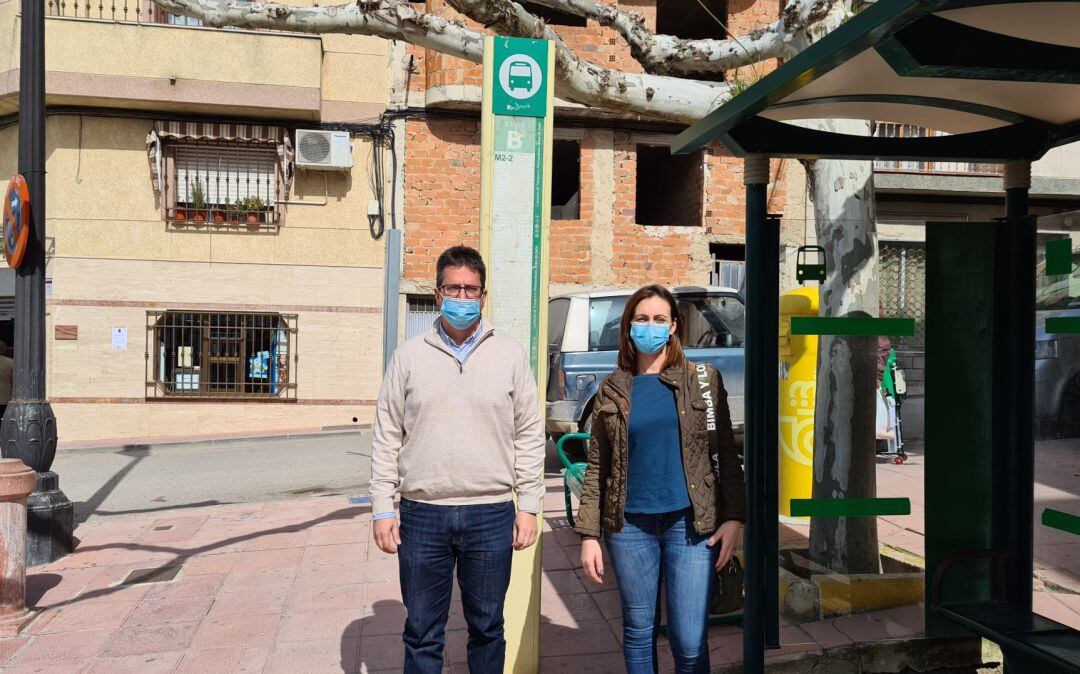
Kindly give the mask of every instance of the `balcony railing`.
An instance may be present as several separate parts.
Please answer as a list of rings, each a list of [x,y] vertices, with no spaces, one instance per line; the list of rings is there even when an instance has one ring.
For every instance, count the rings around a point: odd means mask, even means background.
[[[947,174],[962,175],[1002,175],[1002,169],[1000,164],[964,162],[918,161],[902,160],[874,161],[875,171]],[[912,125],[883,122],[876,122],[875,137],[891,138],[936,137],[950,134]]]
[[[189,26],[200,26],[201,22],[195,19],[170,14],[148,0],[46,0],[47,15],[56,17],[90,19],[134,23],[152,23]]]

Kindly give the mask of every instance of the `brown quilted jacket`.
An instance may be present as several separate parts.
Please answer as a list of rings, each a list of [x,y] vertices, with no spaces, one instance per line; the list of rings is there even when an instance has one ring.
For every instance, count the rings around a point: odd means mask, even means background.
[[[674,389],[681,422],[682,454],[687,486],[694,513],[695,529],[699,535],[711,535],[722,522],[730,520],[746,521],[745,483],[732,428],[726,392],[720,375],[711,365],[707,367],[714,397],[719,449],[720,480],[717,484],[709,457],[710,446],[706,420],[707,407],[694,365],[681,368],[670,368],[659,375],[661,380]],[[592,427],[593,438],[589,444],[588,463],[575,530],[584,537],[600,538],[602,531],[619,532],[623,526],[626,496],[628,449],[628,424],[631,400],[632,374],[616,369],[601,385],[593,408]]]

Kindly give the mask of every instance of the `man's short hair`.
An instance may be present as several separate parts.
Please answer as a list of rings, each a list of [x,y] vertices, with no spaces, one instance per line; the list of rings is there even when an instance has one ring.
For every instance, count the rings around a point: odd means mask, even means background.
[[[442,287],[444,271],[448,268],[465,267],[479,274],[482,287],[486,287],[486,266],[479,252],[469,246],[454,246],[443,252],[437,260],[437,268],[436,283],[437,287]]]

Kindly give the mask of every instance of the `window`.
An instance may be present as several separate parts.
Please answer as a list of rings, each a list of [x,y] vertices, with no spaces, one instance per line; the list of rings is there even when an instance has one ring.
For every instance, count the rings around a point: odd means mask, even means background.
[[[745,276],[745,246],[741,244],[710,243],[709,247],[713,265],[710,275],[710,285],[738,290],[742,289]]]
[[[580,145],[578,141],[570,140],[554,140],[553,145],[551,204],[551,220],[575,220],[580,218]]]
[[[686,348],[739,348],[743,346],[744,332],[744,306],[735,296],[685,296],[679,295],[677,299],[679,310],[687,330]]]
[[[728,12],[726,0],[659,0],[657,4],[657,14],[656,25],[657,33],[675,36],[686,39],[725,39],[727,35],[726,25]]]
[[[618,350],[621,318],[629,297],[628,295],[609,296],[590,299],[589,318],[589,351],[609,351]]]
[[[554,353],[562,350],[563,336],[570,306],[570,299],[566,298],[558,298],[550,301],[548,309],[548,348],[549,352]]]
[[[164,311],[147,313],[147,340],[151,356],[147,363],[147,398],[220,399],[261,399],[296,400],[295,365],[298,359],[295,351],[297,316],[272,313],[211,313],[180,311]]]
[[[276,225],[279,220],[279,208],[282,197],[278,154],[272,146],[218,141],[185,141],[172,142],[166,146],[167,176],[166,185],[170,203],[167,213],[168,221],[180,223],[204,223],[257,225]]]
[[[407,297],[406,330],[406,339],[426,334],[432,327],[440,312],[433,295],[411,295]]]
[[[531,2],[524,1],[520,3],[524,9],[541,19],[550,25],[580,27],[587,27],[587,18],[548,7]]]
[[[636,214],[636,223],[644,225],[679,226],[701,226],[704,192],[703,152],[699,151],[689,155],[672,155],[668,146],[637,145]]]

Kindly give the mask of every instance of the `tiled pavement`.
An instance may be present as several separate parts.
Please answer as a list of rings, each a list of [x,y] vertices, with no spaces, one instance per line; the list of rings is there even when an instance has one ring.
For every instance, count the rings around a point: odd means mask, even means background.
[[[0,667],[4,673],[38,672],[151,673],[162,672],[370,672],[398,670],[402,659],[400,631],[404,613],[399,600],[395,559],[378,552],[370,538],[370,509],[337,496],[296,501],[206,507],[146,514],[94,518],[77,528],[78,552],[47,567],[35,569],[29,579],[29,599],[40,615],[19,637],[0,641]],[[561,487],[551,480],[543,534],[542,671],[621,672],[619,603],[615,585],[596,587],[584,582],[576,566],[580,541],[566,525]],[[908,637],[921,631],[920,608],[907,607],[801,625],[782,625],[784,652],[822,649],[861,641]],[[1057,591],[1036,594],[1036,606],[1048,615],[1080,628],[1080,595]],[[711,659],[716,666],[741,660],[741,632],[735,627],[717,627],[710,631]],[[921,553],[921,527],[914,512],[910,521],[884,520],[881,526],[882,541]],[[448,634],[447,671],[465,671],[465,625],[459,601],[454,600]],[[1039,562],[1066,588],[1077,582],[1075,550],[1061,548]],[[901,489],[918,479],[919,457],[909,465],[882,469],[882,494]],[[181,565],[174,580],[138,585],[121,584],[132,570]],[[784,540],[798,541],[805,528],[784,527]],[[670,656],[664,643],[660,651],[665,671],[670,671]],[[1070,546],[1066,538],[1049,545]]]

